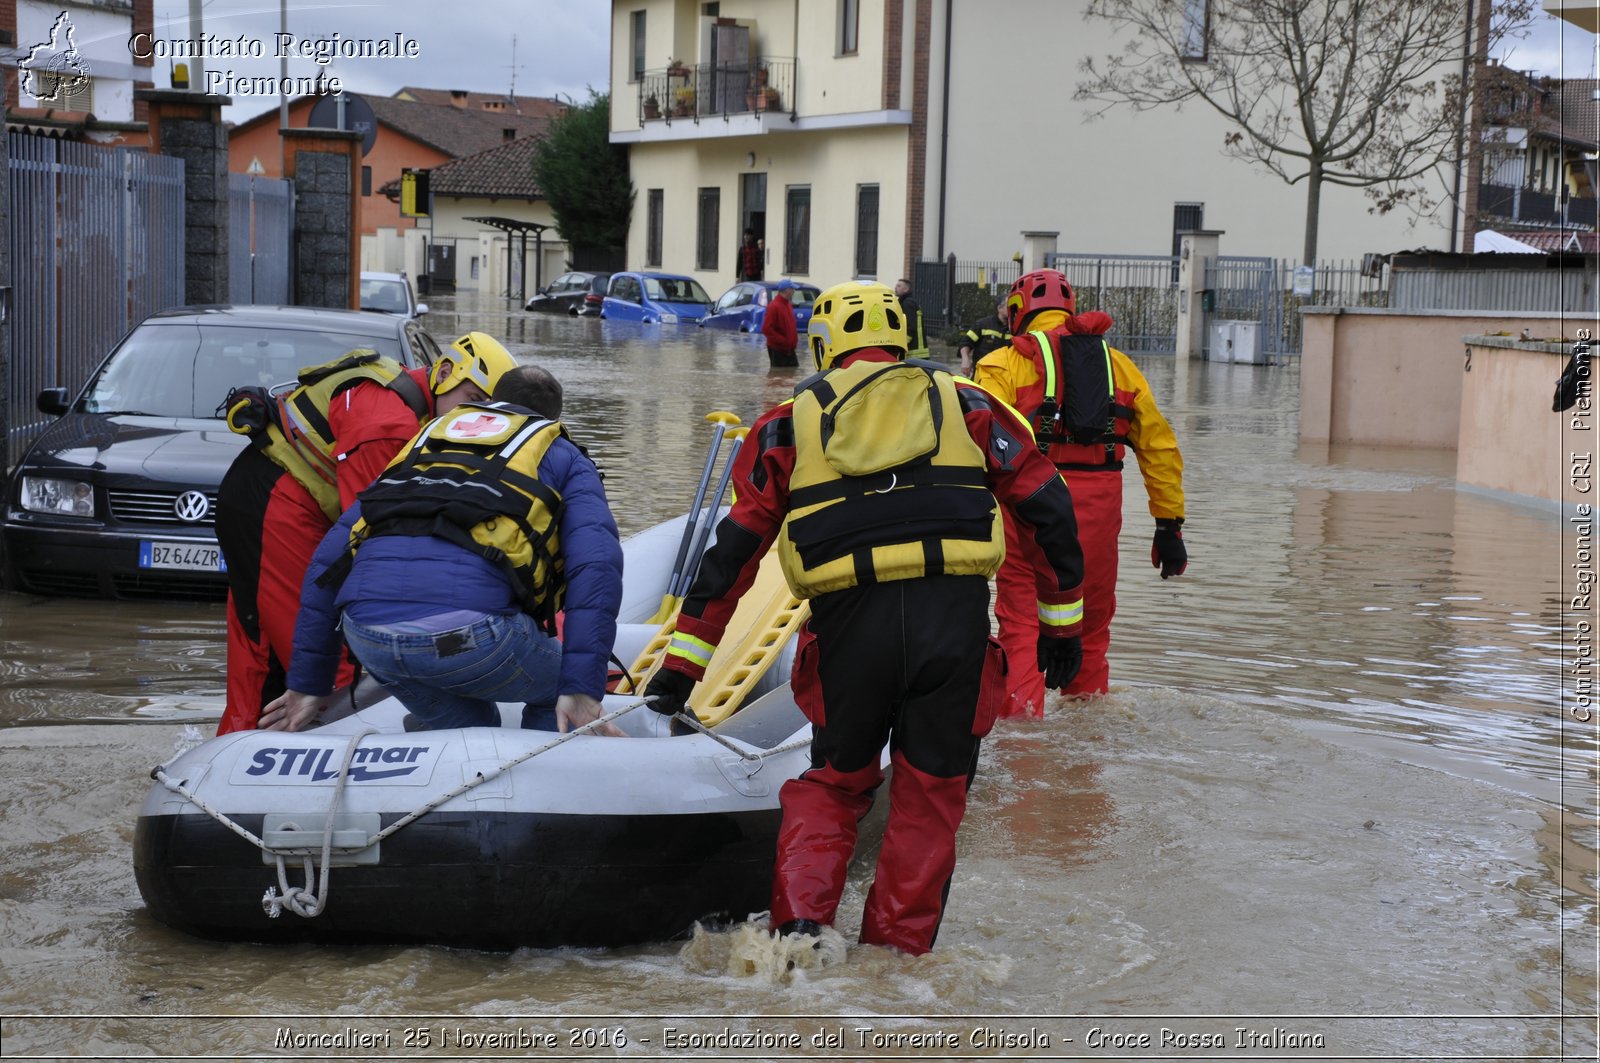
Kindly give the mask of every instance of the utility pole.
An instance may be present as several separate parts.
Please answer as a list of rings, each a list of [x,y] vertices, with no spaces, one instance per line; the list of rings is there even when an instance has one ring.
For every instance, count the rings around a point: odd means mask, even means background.
[[[189,89],[193,92],[204,92],[204,77],[202,9],[203,5],[202,0],[189,0],[189,31],[195,45],[194,54],[189,60],[190,70]]]

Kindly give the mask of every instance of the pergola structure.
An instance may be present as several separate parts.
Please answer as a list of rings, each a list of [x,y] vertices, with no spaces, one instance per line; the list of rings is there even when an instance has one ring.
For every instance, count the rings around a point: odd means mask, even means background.
[[[521,302],[526,303],[526,258],[528,233],[533,233],[535,246],[535,290],[542,288],[542,233],[553,226],[497,216],[467,217],[467,221],[483,224],[508,233],[507,261],[508,297],[512,294],[509,289],[512,273],[512,254],[515,238],[520,237],[519,251],[522,268],[516,271],[518,279],[518,297]]]

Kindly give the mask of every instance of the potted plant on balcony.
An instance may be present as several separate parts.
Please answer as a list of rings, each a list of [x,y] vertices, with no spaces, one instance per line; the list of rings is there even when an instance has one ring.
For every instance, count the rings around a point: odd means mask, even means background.
[[[765,86],[757,90],[755,98],[755,109],[759,111],[764,110],[780,110],[781,95],[777,87]]]
[[[762,65],[753,70],[746,96],[746,111],[753,111],[758,109],[758,100],[768,84],[769,74],[766,65]]]
[[[691,116],[694,112],[696,99],[695,89],[690,86],[683,86],[674,90],[674,116],[681,117]]]
[[[679,59],[673,58],[669,58],[667,62],[667,73],[669,77],[678,77],[687,78],[690,73],[688,65]]]
[[[656,119],[660,117],[660,110],[659,101],[656,95],[652,94],[645,97],[642,102],[644,117],[647,119]]]

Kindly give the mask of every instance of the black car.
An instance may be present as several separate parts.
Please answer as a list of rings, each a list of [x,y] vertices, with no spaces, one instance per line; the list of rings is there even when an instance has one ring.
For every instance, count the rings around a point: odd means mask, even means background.
[[[40,412],[60,415],[31,445],[10,475],[1,530],[7,587],[39,594],[216,599],[226,595],[225,569],[214,531],[216,492],[224,472],[247,440],[229,431],[219,408],[232,386],[291,384],[301,368],[321,364],[355,348],[371,347],[412,367],[433,364],[440,347],[415,320],[387,314],[293,307],[215,307],[176,308],[147,317],[114,348],[70,404],[66,388],[45,389],[37,398]]]
[[[577,271],[564,274],[529,298],[525,310],[564,313],[581,316],[597,316],[611,276],[608,272]]]

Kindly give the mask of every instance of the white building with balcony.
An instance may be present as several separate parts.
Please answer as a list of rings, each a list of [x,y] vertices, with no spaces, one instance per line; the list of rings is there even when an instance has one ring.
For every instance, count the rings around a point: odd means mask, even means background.
[[[1206,109],[1117,110],[1093,121],[1090,105],[1072,100],[1082,59],[1120,47],[1108,22],[1084,19],[1086,0],[732,0],[612,0],[612,142],[629,144],[636,197],[627,251],[629,267],[691,272],[715,294],[733,280],[740,234],[748,226],[765,239],[767,278],[788,275],[825,286],[854,276],[893,282],[922,260],[1009,260],[1024,248],[1024,232],[1054,232],[1058,251],[1171,255],[1178,229],[1223,229],[1227,254],[1297,258],[1303,243],[1305,186],[1289,186],[1263,169],[1223,156],[1224,122]],[[1458,244],[1460,221],[1448,201],[1424,219],[1375,214],[1361,190],[1324,186],[1318,254],[1325,259],[1358,259],[1365,253]]]

